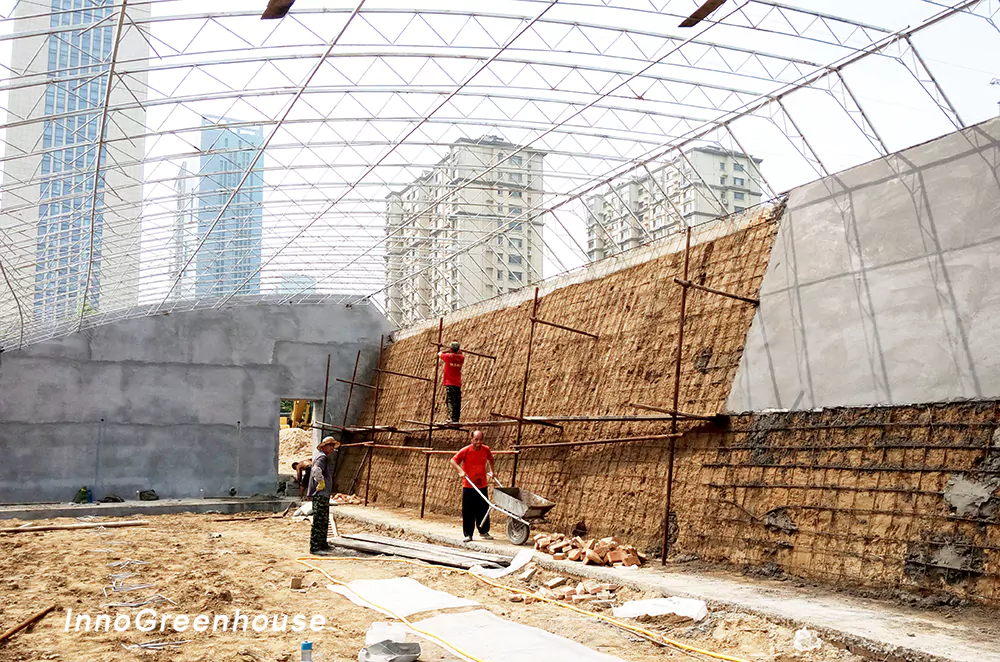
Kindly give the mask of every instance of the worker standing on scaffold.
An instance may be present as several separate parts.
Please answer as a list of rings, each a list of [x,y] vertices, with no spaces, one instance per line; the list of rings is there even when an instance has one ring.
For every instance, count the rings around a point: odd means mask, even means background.
[[[443,381],[446,391],[446,404],[448,411],[448,423],[456,423],[460,421],[461,399],[461,372],[465,357],[461,351],[459,342],[451,342],[450,351],[440,352],[438,356],[444,362]]]

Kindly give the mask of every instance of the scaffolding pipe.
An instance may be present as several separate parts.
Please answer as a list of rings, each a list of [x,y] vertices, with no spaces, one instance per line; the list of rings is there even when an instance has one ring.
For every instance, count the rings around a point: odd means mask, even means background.
[[[349,384],[353,386],[357,386],[365,388],[372,390],[379,390],[380,387],[373,385],[366,384],[358,382],[345,380],[340,378],[336,378],[335,380],[342,383]]]
[[[761,305],[759,299],[746,297],[708,287],[694,283],[684,279],[680,279],[675,277],[674,282],[685,288],[691,288],[745,302],[757,306]]]
[[[432,396],[430,406],[430,413],[428,421],[428,446],[433,448],[433,443],[434,417],[436,405],[436,397],[440,363],[440,359],[436,352],[434,359],[435,368],[432,389]],[[425,511],[427,488],[429,469],[429,456],[426,456],[424,469],[421,501],[420,518],[424,517]],[[443,332],[443,316],[439,320],[438,337],[436,345],[436,349],[442,348]]]
[[[371,440],[375,441],[375,428],[376,424],[378,403],[380,378],[378,372],[375,373],[374,401],[371,426]],[[368,462],[365,493],[364,506],[369,505],[370,482],[371,472],[374,456],[374,445],[368,449]],[[384,342],[384,336],[380,334],[380,345],[376,368],[381,368]]]
[[[381,374],[386,374],[404,377],[408,378],[427,382],[431,381],[430,378],[407,374],[393,371],[389,370],[379,369],[375,371]]]
[[[602,439],[572,442],[560,442],[545,444],[523,444],[513,447],[518,450],[529,449],[537,449],[580,446],[592,445],[613,444],[632,442],[666,439],[670,439],[672,443],[678,437],[683,436],[682,433],[672,433],[668,434]]]
[[[496,361],[496,357],[491,355],[470,350],[463,348],[461,350],[463,354],[467,354]],[[442,339],[439,334],[439,341],[436,343],[429,341],[429,344],[439,349],[446,347],[441,341]],[[442,319],[442,325],[443,323],[443,317]]]
[[[533,424],[556,428],[556,429],[563,431],[563,426],[556,423],[540,419],[537,417],[520,417],[508,415],[496,412],[491,412],[491,416],[497,417],[520,423]]]
[[[359,349],[356,356],[356,360],[350,383],[343,421],[343,429],[347,429],[348,418],[353,394],[353,390],[357,377],[357,373],[360,360],[361,352]]]
[[[532,322],[554,327],[571,332],[590,337],[594,339],[599,339],[599,336],[595,334],[552,322],[536,318],[533,315],[531,319]]]
[[[683,335],[686,312],[687,288],[683,286],[681,292],[677,353],[675,367],[675,377],[673,399],[673,409],[675,416],[671,428],[673,433],[677,434],[677,424],[676,413],[679,409],[680,381],[683,346]],[[668,452],[668,474],[667,479],[665,513],[663,529],[663,541],[661,551],[661,564],[665,565],[669,550],[670,542],[669,538],[670,520],[670,515],[672,503],[672,487],[676,446],[676,437],[671,437]],[[688,280],[689,272],[691,237],[692,231],[689,225],[686,234],[683,273],[683,279]]]
[[[521,443],[523,427],[523,421],[525,410],[527,385],[529,376],[536,319],[539,301],[538,300],[539,289],[537,286],[534,291],[534,297],[532,307],[532,312],[529,317],[530,325],[527,353],[520,404],[519,417],[517,424],[516,438],[515,447]],[[516,480],[518,464],[518,456],[515,455],[510,483],[511,487],[516,487]]]
[[[630,403],[628,406],[638,409],[652,411],[667,414],[672,418],[712,421],[716,421],[720,418],[726,418],[725,414],[718,414],[714,416],[708,416],[688,413],[660,407],[635,403]]]

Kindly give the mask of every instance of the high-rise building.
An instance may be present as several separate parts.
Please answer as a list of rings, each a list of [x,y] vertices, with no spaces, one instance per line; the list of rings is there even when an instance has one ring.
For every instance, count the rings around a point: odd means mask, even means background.
[[[542,217],[531,212],[533,206],[541,205],[543,194],[543,152],[514,144],[494,135],[476,139],[460,139],[453,144],[444,158],[405,188],[387,196],[387,256],[388,309],[391,320],[401,325],[444,313],[530,284],[542,278]],[[479,173],[496,164],[497,168],[484,175]]]
[[[107,98],[108,76],[121,0],[46,0],[15,4],[16,34],[12,48],[12,68],[20,83],[9,92],[4,171],[3,213],[0,222],[14,245],[7,257],[15,275],[13,286],[24,309],[41,321],[69,318],[88,309],[125,306],[137,301],[139,258],[137,250],[142,189],[145,113],[140,104],[146,100],[146,73],[136,72],[117,80]],[[136,28],[122,31],[117,60],[139,62],[148,58],[149,44]],[[148,4],[128,7],[132,19],[149,16]],[[109,106],[102,152],[102,124],[106,98]],[[101,178],[94,177],[100,154]]]
[[[188,299],[194,296],[194,283],[195,265],[186,266],[196,248],[198,239],[198,220],[196,214],[196,200],[193,189],[196,181],[187,168],[187,163],[183,162],[180,167],[178,176],[174,183],[176,206],[174,222],[172,229],[171,244],[170,276],[171,282],[176,280],[176,284],[171,293],[171,297],[177,299]]]
[[[198,192],[198,236],[206,238],[196,257],[195,293],[199,298],[222,296],[235,292],[239,295],[255,295],[260,293],[260,277],[263,210],[262,205],[264,156],[258,158],[243,184],[239,186],[263,142],[263,132],[260,126],[226,126],[234,123],[224,118],[213,117],[203,119]]]
[[[595,260],[633,248],[681,229],[736,212],[760,203],[762,198],[759,169],[762,160],[743,154],[706,147],[691,150],[644,176],[619,185],[602,194],[592,196],[587,199],[588,258]]]

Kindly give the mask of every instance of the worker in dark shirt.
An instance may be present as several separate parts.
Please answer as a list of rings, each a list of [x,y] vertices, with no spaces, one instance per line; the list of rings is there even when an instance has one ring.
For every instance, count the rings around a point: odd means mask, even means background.
[[[292,469],[296,471],[296,482],[299,487],[299,495],[301,499],[304,496],[306,492],[310,475],[310,470],[312,463],[311,459],[306,459],[291,463]]]
[[[450,347],[450,352],[439,352],[439,357],[444,363],[443,381],[446,391],[446,404],[448,411],[448,423],[456,423],[460,421],[461,399],[461,372],[465,357],[461,351],[459,342],[451,342]]]
[[[310,540],[310,551],[314,554],[329,550],[328,540],[330,499],[333,482],[332,470],[333,464],[333,456],[336,452],[340,444],[334,437],[326,437],[320,443],[312,460],[309,483],[308,494],[312,499],[313,516]]]

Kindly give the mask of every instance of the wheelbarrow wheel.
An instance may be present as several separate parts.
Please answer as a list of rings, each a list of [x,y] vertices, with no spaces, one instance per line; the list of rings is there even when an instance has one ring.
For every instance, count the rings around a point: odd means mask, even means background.
[[[508,518],[506,528],[507,536],[511,543],[518,545],[522,545],[527,541],[530,534],[530,525],[522,523],[512,518]]]

